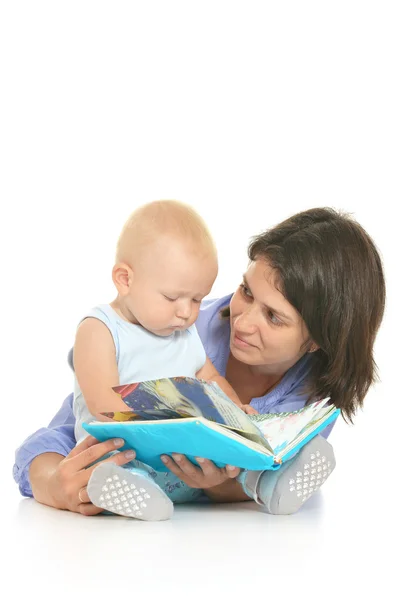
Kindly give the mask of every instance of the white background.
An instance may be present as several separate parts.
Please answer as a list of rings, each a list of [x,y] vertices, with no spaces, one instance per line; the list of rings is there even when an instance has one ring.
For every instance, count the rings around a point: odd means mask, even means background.
[[[121,594],[158,593],[165,597],[267,596],[311,598],[380,592],[391,598],[397,590],[393,570],[398,522],[396,447],[398,403],[395,383],[398,291],[396,262],[399,140],[398,39],[399,20],[397,2],[223,2],[124,2],[55,1],[3,2],[0,9],[0,150],[2,325],[2,534],[7,550],[5,587],[9,582],[20,596],[71,597],[89,589],[99,598],[113,589]],[[208,222],[219,249],[220,273],[211,295],[227,294],[236,287],[245,268],[248,238],[298,211],[317,206],[331,206],[352,213],[374,239],[384,258],[388,293],[387,311],[374,352],[382,382],[370,393],[352,428],[340,421],[331,436],[339,463],[332,477],[296,516],[277,517],[261,514],[252,504],[209,508],[179,507],[172,522],[152,524],[109,518],[90,519],[49,509],[20,497],[11,476],[15,447],[32,431],[47,424],[73,386],[66,359],[80,315],[93,305],[113,299],[111,271],[116,238],[125,219],[136,206],[157,198],[176,198],[192,204]]]

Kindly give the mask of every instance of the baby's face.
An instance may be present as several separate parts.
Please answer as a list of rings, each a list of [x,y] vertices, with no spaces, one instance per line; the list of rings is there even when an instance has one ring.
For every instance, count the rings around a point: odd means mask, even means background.
[[[161,239],[151,246],[151,250],[145,253],[133,268],[133,279],[128,296],[125,300],[131,312],[139,324],[156,335],[163,336],[171,335],[174,331],[186,329],[192,325],[197,318],[201,301],[205,296],[209,294],[217,274],[217,259],[213,254],[190,250],[184,243]]]

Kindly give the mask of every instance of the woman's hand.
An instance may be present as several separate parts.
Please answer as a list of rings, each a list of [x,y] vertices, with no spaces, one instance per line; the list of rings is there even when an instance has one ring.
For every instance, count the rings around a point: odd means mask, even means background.
[[[229,465],[223,468],[219,468],[210,460],[202,458],[195,458],[200,466],[196,466],[183,455],[174,453],[171,457],[164,455],[161,458],[168,469],[191,488],[205,489],[213,488],[220,485],[229,480],[234,479],[239,475],[241,469]]]
[[[69,453],[65,458],[58,454],[52,453],[41,454],[32,461],[29,472],[34,497],[37,501],[55,508],[72,511],[86,515],[96,515],[104,510],[95,506],[90,501],[86,488],[88,481],[94,469],[98,465],[89,466],[111,452],[121,447],[125,442],[121,439],[112,439],[101,443],[92,436],[88,436]],[[112,462],[121,466],[132,460],[135,456],[134,450],[116,453],[100,462]]]

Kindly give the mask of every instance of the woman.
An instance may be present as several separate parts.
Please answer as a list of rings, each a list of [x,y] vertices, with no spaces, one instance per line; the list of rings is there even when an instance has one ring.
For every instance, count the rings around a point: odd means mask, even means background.
[[[253,239],[249,247],[250,264],[238,289],[233,296],[203,303],[197,325],[206,352],[218,370],[234,388],[242,402],[260,413],[293,411],[318,398],[330,397],[346,419],[351,421],[376,376],[373,358],[373,346],[383,315],[385,299],[384,275],[379,254],[368,234],[354,220],[331,209],[320,208],[301,212]],[[17,451],[14,475],[22,493],[51,506],[93,516],[103,510],[89,503],[86,487],[94,467],[89,466],[119,446],[112,440],[100,443],[89,437],[75,448],[72,394],[66,400],[48,428],[40,430],[28,438]],[[276,471],[241,471],[233,466],[220,469],[204,458],[197,468],[183,456],[163,457],[176,485],[185,484],[189,490],[202,489],[210,501],[237,501],[253,499],[268,512],[276,514],[292,514],[321,484],[302,490],[302,474],[317,459],[329,462],[329,473],[334,469],[335,461],[331,446],[325,439],[331,430],[330,426],[308,444],[293,458]],[[121,466],[131,460],[134,455],[119,454],[103,459]]]

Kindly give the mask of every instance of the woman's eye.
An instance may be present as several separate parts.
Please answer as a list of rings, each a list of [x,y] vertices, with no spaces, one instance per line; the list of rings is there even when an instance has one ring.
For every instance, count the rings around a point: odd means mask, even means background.
[[[169,301],[172,302],[176,301],[176,299],[174,298],[169,297],[165,295],[164,294],[164,298]]]
[[[240,287],[242,292],[244,296],[252,297],[251,293],[248,287],[244,284],[240,284]]]
[[[273,325],[281,326],[283,324],[276,316],[273,312],[269,311],[268,312],[268,316]]]

